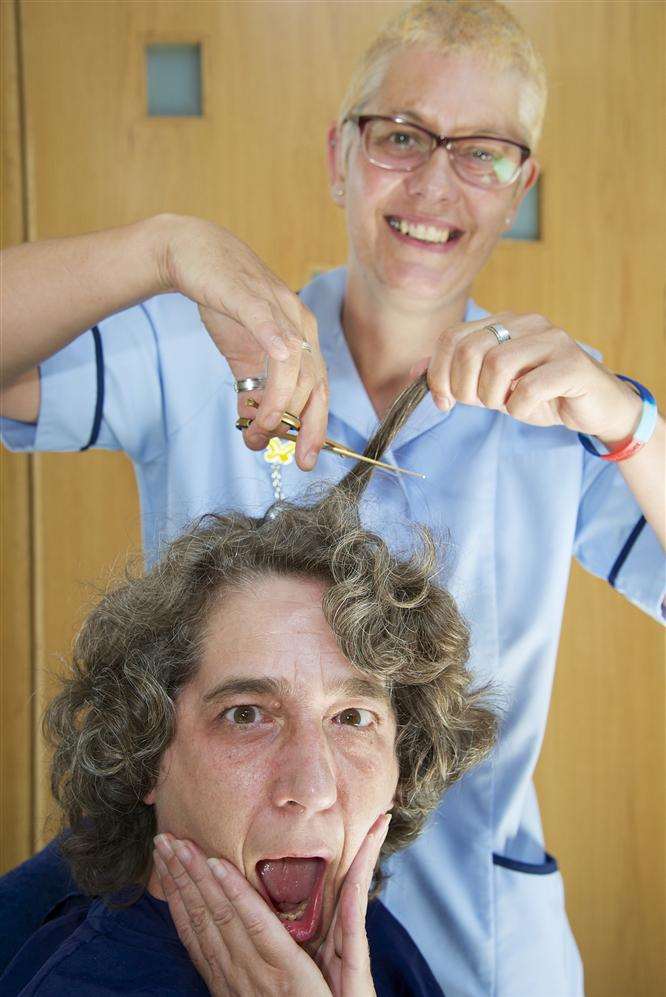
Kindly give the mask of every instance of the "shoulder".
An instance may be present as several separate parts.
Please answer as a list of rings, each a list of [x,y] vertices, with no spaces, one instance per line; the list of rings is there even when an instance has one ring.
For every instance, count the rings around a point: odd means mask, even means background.
[[[373,979],[378,997],[445,997],[423,956],[408,932],[380,901],[374,900],[369,903],[366,921],[366,928],[370,952]]]
[[[181,944],[160,932],[160,927],[141,901],[130,907],[110,909],[101,901],[94,901],[84,922],[60,945],[21,992],[21,997],[56,997],[68,992],[84,994],[88,997],[109,997],[116,994],[131,995],[159,995],[163,997],[185,993],[204,995],[208,992]]]

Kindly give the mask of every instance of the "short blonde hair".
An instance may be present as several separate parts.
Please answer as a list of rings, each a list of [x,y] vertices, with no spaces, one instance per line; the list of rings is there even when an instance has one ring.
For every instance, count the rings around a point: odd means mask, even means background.
[[[516,70],[524,77],[525,87],[521,99],[520,115],[530,146],[535,146],[541,132],[547,96],[547,83],[544,62],[522,27],[502,5],[491,0],[422,0],[409,6],[387,22],[358,62],[340,108],[339,125],[351,114],[361,112],[380,87],[392,58],[399,51],[411,45],[423,45],[439,53],[482,52],[495,68]]]

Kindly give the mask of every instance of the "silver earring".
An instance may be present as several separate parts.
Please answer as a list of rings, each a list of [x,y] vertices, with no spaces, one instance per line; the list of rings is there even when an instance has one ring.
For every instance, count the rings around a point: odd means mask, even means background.
[[[344,194],[344,186],[340,186],[340,187],[335,188],[334,192],[336,197],[342,197]]]

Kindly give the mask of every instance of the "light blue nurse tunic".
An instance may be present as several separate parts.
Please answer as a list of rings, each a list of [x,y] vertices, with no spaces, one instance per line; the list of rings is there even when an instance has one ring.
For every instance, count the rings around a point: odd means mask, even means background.
[[[502,705],[501,737],[492,758],[451,789],[418,842],[391,862],[392,874],[382,899],[411,933],[448,997],[572,997],[582,993],[582,969],[565,911],[562,881],[555,860],[546,853],[532,776],[544,734],[571,555],[659,621],[666,577],[663,551],[616,468],[589,456],[568,429],[530,427],[494,411],[457,404],[450,413],[441,413],[427,395],[395,441],[386,459],[427,474],[427,480],[377,473],[364,500],[364,520],[395,544],[405,540],[412,522],[426,523],[442,540],[442,578],[472,626],[472,669],[482,683],[491,678]],[[90,446],[124,450],[133,460],[141,499],[143,540],[148,561],[200,513],[234,508],[261,515],[274,500],[269,463],[246,448],[235,426],[236,402],[231,372],[204,330],[196,307],[182,296],[166,294],[101,322],[41,366],[41,410],[37,426],[3,421],[4,440],[14,450],[76,451]],[[347,272],[342,268],[319,277],[303,290],[302,299],[316,315],[332,390],[328,436],[361,451],[378,422],[345,342],[340,319]],[[285,497],[296,500],[313,481],[338,481],[350,464],[323,452],[313,473],[305,475],[293,463],[282,470]],[[465,318],[472,321],[486,314],[470,301]]]

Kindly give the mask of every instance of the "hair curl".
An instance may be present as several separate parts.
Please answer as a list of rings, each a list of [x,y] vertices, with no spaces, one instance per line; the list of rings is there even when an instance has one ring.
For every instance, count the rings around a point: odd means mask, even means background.
[[[473,690],[467,666],[469,632],[450,595],[433,580],[437,574],[436,546],[427,530],[421,528],[419,549],[409,557],[396,557],[379,536],[361,527],[357,503],[372,470],[359,462],[339,485],[309,507],[279,503],[262,520],[239,514],[209,515],[169,546],[157,565],[107,593],[87,618],[75,641],[71,673],[47,709],[43,727],[54,748],[51,784],[69,830],[61,847],[81,888],[92,895],[107,895],[147,880],[156,826],[154,808],[143,801],[157,781],[161,757],[175,734],[177,696],[197,669],[210,611],[224,594],[271,575],[301,577],[325,582],[323,612],[345,657],[361,671],[380,676],[389,692],[397,721],[396,751],[400,772],[393,817],[382,854],[387,856],[415,839],[446,788],[489,752],[495,736],[495,718],[482,701],[485,690]],[[378,458],[424,394],[426,381],[422,378],[401,395],[365,451]]]

